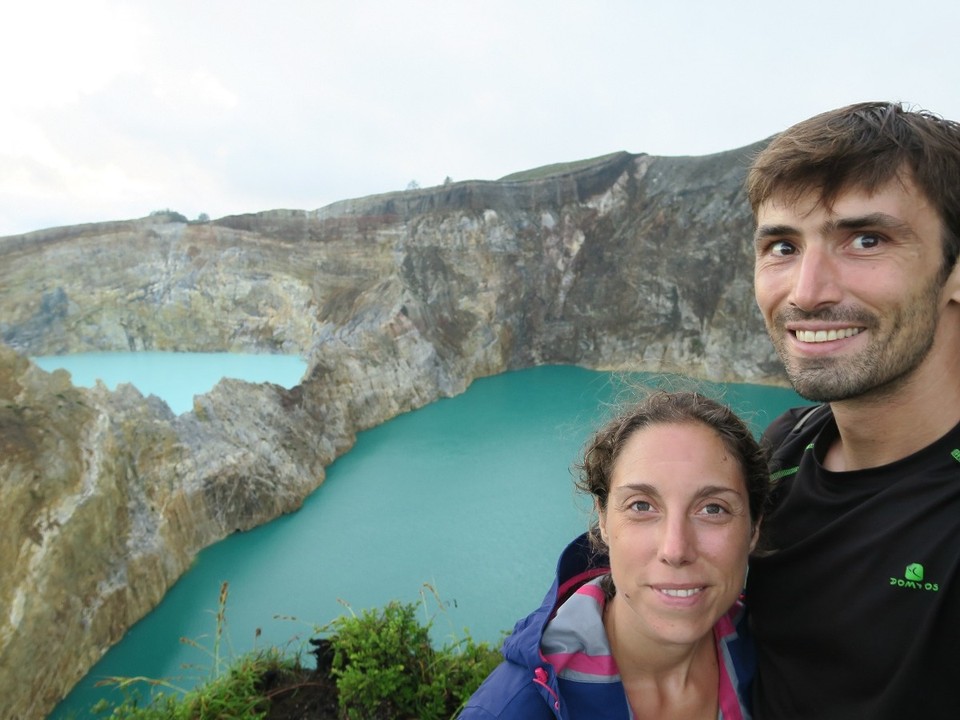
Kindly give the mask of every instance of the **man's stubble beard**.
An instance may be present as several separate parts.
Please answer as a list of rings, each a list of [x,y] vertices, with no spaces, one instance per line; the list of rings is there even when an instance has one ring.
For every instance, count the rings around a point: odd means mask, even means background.
[[[879,317],[861,310],[832,308],[827,311],[808,313],[797,310],[781,312],[774,320],[774,327],[770,333],[774,346],[784,365],[790,382],[801,397],[814,402],[834,402],[873,395],[886,395],[895,391],[918,368],[929,353],[934,343],[938,318],[938,301],[942,285],[937,278],[899,307],[886,328],[881,328],[882,321]],[[798,360],[787,352],[785,323],[802,319],[850,323],[864,326],[872,336],[866,348],[853,356],[822,357]]]

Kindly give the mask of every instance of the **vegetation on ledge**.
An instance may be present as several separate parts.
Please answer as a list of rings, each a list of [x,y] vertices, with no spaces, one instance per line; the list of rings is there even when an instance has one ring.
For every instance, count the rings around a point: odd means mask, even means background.
[[[225,582],[221,589],[214,646],[210,652],[213,662],[211,680],[187,692],[164,681],[144,678],[112,678],[105,682],[123,689],[127,698],[117,706],[102,700],[91,710],[95,717],[105,720],[328,720],[443,720],[455,717],[466,701],[501,659],[499,650],[484,642],[474,642],[470,636],[436,650],[428,637],[432,621],[418,621],[418,604],[393,601],[382,608],[346,614],[318,632],[320,637],[309,640],[317,666],[305,667],[299,654],[288,655],[276,649],[252,652],[225,662],[219,652],[224,629],[227,586]],[[146,685],[163,693],[144,698],[136,688]]]

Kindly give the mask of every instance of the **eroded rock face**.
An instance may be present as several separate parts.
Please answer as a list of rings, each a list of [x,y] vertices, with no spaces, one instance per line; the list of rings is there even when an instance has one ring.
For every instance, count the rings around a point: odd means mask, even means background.
[[[0,717],[43,717],[134,621],[152,609],[200,549],[234,531],[248,529],[296,508],[323,480],[324,468],[351,445],[357,431],[466,388],[474,378],[537,364],[570,363],[599,369],[670,370],[719,381],[783,382],[780,366],[770,346],[752,295],[752,222],[741,189],[749,149],[698,158],[658,158],[620,153],[558,173],[531,173],[497,182],[471,182],[342,202],[317,211],[273,211],[192,225],[157,218],[55,229],[0,240],[0,504],[5,514],[0,537]],[[294,390],[227,380],[196,400],[193,411],[176,417],[157,398],[144,398],[132,387],[87,390],[72,387],[66,374],[39,371],[24,356],[85,351],[140,349],[293,353],[308,358],[309,371]]]

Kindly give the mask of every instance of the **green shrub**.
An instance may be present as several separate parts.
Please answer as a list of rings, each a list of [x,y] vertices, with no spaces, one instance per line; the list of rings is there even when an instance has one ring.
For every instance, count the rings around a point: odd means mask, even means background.
[[[334,651],[332,674],[337,680],[340,706],[348,720],[373,720],[384,717],[417,717],[423,687],[429,684],[429,665],[433,654],[428,629],[416,621],[416,605],[393,601],[381,610],[365,610],[358,616],[344,616],[334,621],[331,640]]]
[[[178,222],[187,223],[188,221],[186,216],[178,212],[167,208],[151,211],[149,215],[154,218],[165,218],[167,222]]]
[[[336,679],[341,712],[346,720],[445,720],[456,714],[470,696],[501,659],[499,652],[486,643],[475,643],[469,636],[453,645],[436,651],[429,640],[430,623],[422,624],[417,620],[417,605],[392,601],[383,609],[362,611],[360,615],[342,616],[331,623],[330,643],[334,653],[331,672]]]

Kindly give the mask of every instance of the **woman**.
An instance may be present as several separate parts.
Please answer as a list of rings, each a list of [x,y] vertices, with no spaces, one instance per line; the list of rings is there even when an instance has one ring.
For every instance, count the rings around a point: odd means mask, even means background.
[[[502,647],[505,658],[469,700],[460,719],[571,720],[665,718],[737,720],[748,717],[749,683],[752,677],[752,659],[739,597],[745,581],[748,554],[755,547],[768,490],[768,474],[763,452],[744,423],[730,409],[697,393],[657,391],[601,428],[586,446],[577,488],[593,495],[597,517],[590,531],[570,544],[559,560],[557,579],[538,610],[519,622]]]

